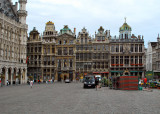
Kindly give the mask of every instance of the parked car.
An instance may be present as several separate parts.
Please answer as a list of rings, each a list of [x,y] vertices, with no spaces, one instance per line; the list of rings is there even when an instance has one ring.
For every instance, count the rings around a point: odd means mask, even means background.
[[[65,83],[70,83],[71,82],[70,79],[65,79]]]
[[[83,88],[90,87],[96,88],[95,87],[95,80],[94,75],[87,75],[86,77],[85,75],[83,82],[84,80],[83,84],[84,82]]]

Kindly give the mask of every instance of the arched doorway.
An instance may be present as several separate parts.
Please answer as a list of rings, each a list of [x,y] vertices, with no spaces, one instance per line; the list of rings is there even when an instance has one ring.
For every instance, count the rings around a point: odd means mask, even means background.
[[[2,68],[1,81],[1,86],[5,85],[5,75],[6,69],[4,68]]]
[[[13,84],[16,84],[16,70],[18,69],[14,68],[13,71],[14,69],[13,74]]]
[[[11,68],[9,68],[8,71],[8,80],[10,86],[11,84]]]

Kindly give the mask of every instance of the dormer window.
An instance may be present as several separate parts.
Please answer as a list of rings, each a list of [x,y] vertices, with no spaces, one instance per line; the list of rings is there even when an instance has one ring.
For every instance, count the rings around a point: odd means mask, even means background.
[[[58,44],[61,44],[61,40],[59,40]]]
[[[36,35],[34,33],[33,35],[33,39],[35,39]]]
[[[64,40],[64,44],[67,44],[67,40]]]

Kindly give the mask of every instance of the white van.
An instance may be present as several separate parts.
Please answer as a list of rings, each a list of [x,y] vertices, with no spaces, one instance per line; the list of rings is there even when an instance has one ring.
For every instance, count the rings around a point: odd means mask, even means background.
[[[100,82],[102,79],[101,75],[95,75],[95,78],[98,78]]]

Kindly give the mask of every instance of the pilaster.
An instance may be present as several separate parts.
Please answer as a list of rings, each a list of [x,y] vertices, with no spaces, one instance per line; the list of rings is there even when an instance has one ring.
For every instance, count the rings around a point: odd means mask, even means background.
[[[7,85],[8,75],[8,69],[6,69],[5,72],[5,85]]]

